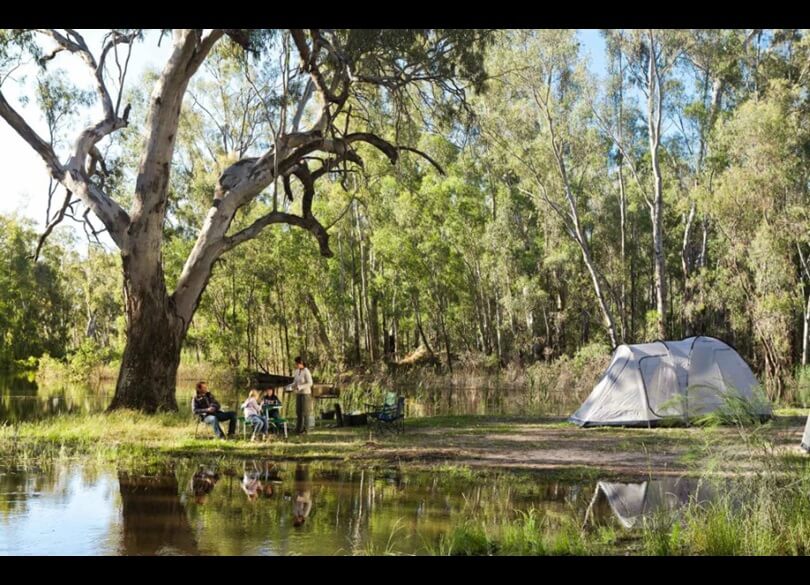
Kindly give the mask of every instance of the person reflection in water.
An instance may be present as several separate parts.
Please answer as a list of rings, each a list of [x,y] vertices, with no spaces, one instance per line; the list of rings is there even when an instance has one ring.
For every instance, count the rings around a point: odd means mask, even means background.
[[[202,468],[192,476],[192,490],[195,498],[195,502],[200,505],[204,504],[207,495],[210,494],[219,479],[219,474]]]
[[[266,498],[271,498],[274,493],[273,483],[280,483],[281,479],[279,474],[279,470],[275,464],[265,461],[263,465],[264,467],[261,477],[263,483],[262,488],[262,495]]]
[[[242,483],[241,486],[250,501],[255,501],[258,497],[259,492],[263,490],[263,486],[260,480],[260,473],[254,461],[252,465],[252,470],[248,471],[247,466],[245,466]]]
[[[309,515],[312,507],[311,484],[309,476],[309,468],[305,465],[297,464],[295,472],[295,494],[293,500],[293,526],[298,527],[302,526]]]

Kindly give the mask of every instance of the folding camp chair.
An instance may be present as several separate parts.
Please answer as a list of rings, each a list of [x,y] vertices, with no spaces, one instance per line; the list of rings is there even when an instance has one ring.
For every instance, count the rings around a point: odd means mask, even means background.
[[[251,421],[247,419],[243,416],[239,416],[237,420],[237,429],[241,425],[243,437],[243,440],[247,440],[247,428],[251,427],[252,431],[251,440],[255,439],[257,431],[256,425]]]
[[[368,424],[371,429],[375,429],[381,432],[389,431],[396,432],[404,432],[405,402],[405,396],[398,396],[394,393],[387,393],[386,397],[382,405],[369,405],[371,408],[367,413]]]
[[[288,427],[286,418],[280,417],[281,404],[274,406],[265,405],[262,410],[269,423],[270,432],[274,432],[285,439],[288,439]]]
[[[193,416],[197,418],[197,423],[195,427],[195,440],[198,436],[199,425],[204,422],[204,415],[201,415],[194,412],[194,397],[192,397],[191,402],[191,411]]]

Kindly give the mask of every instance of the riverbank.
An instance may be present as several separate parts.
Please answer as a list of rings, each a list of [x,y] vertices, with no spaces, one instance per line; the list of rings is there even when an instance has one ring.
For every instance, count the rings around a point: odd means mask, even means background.
[[[293,460],[335,460],[386,465],[404,463],[416,467],[443,465],[541,470],[631,476],[660,475],[681,475],[691,473],[742,474],[759,470],[772,458],[801,461],[800,440],[807,414],[803,409],[781,410],[768,424],[747,428],[727,426],[638,429],[614,428],[581,429],[565,421],[564,417],[460,416],[427,417],[407,419],[403,435],[372,434],[367,427],[317,427],[307,435],[254,443],[240,438],[225,441],[214,438],[209,427],[181,414],[146,415],[126,411],[109,414],[65,415],[0,427],[0,448],[6,458],[28,460],[41,458],[90,456],[107,460],[141,460],[167,456],[182,457],[199,455],[253,458],[260,457]]]
[[[810,508],[805,492],[810,485],[810,458],[797,448],[808,411],[783,408],[765,425],[643,429],[579,428],[559,417],[459,416],[408,418],[403,435],[370,435],[367,427],[338,428],[319,426],[308,434],[258,444],[239,438],[225,441],[214,439],[209,428],[180,413],[149,416],[134,412],[62,416],[0,427],[0,465],[4,469],[9,493],[19,494],[26,477],[49,477],[54,486],[64,486],[69,473],[80,473],[84,487],[69,494],[76,498],[105,493],[117,482],[126,515],[147,499],[161,502],[165,523],[181,525],[187,541],[196,543],[185,554],[222,553],[215,543],[233,543],[227,554],[259,554],[268,541],[295,542],[297,552],[340,554],[529,555],[558,554],[807,554],[810,550],[810,527],[805,520]],[[319,537],[302,544],[287,533],[288,500],[312,468],[311,488],[319,512],[311,522]],[[253,500],[240,489],[250,471],[271,467],[283,470],[284,481],[269,482],[276,498]],[[197,472],[221,479],[209,506],[193,488]],[[206,530],[198,531],[186,518],[207,517]],[[625,511],[633,527],[609,520]],[[355,535],[349,550],[343,546],[345,532]],[[148,530],[133,520],[128,530]],[[643,499],[622,504],[617,496]],[[250,549],[238,548],[248,538]]]

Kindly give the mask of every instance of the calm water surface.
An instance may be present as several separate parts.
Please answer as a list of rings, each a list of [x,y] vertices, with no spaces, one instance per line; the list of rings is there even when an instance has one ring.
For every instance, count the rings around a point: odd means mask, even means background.
[[[407,397],[406,416],[413,417],[444,415],[497,415],[550,414],[569,415],[579,404],[556,404],[523,388],[471,387],[427,390],[399,385],[396,390]],[[114,391],[114,381],[104,381],[98,388],[64,384],[39,385],[24,378],[0,377],[0,424],[39,419],[60,414],[101,412],[110,404]],[[211,391],[226,409],[236,409],[246,396],[245,390],[212,387]],[[369,396],[343,394],[339,400],[344,412],[363,410],[365,402],[377,402]],[[176,397],[180,409],[188,408],[194,389],[194,381],[179,381]],[[315,411],[333,410],[334,399],[315,400]],[[294,403],[282,397],[289,414],[293,413]]]
[[[96,464],[58,463],[41,467],[0,466],[0,555],[84,555],[229,554],[242,555],[327,554],[427,554],[436,550],[441,536],[473,516],[491,526],[534,508],[554,517],[569,516],[587,523],[616,523],[630,529],[646,517],[662,510],[675,511],[692,497],[708,500],[714,495],[691,480],[666,479],[636,483],[551,481],[538,474],[508,472],[462,473],[407,472],[395,467],[387,470],[354,468],[332,463],[303,464],[262,460],[234,463],[180,460],[140,473]]]

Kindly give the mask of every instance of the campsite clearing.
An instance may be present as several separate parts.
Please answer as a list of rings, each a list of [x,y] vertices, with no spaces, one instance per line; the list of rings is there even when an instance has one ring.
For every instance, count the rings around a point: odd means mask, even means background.
[[[169,415],[150,417],[127,412],[70,417],[70,425],[57,418],[0,428],[0,447],[7,456],[32,459],[90,454],[115,460],[153,455],[195,456],[199,455],[308,460],[326,459],[386,464],[405,463],[412,466],[459,465],[508,468],[564,470],[590,469],[600,473],[638,476],[712,472],[732,474],[761,470],[773,459],[810,459],[798,448],[807,416],[807,411],[776,411],[774,418],[764,425],[741,428],[732,426],[651,428],[608,427],[583,429],[565,421],[564,417],[449,416],[408,419],[403,435],[370,435],[367,427],[334,428],[318,427],[308,435],[264,444],[240,440],[219,441],[207,436],[194,439],[194,430],[187,418]]]

